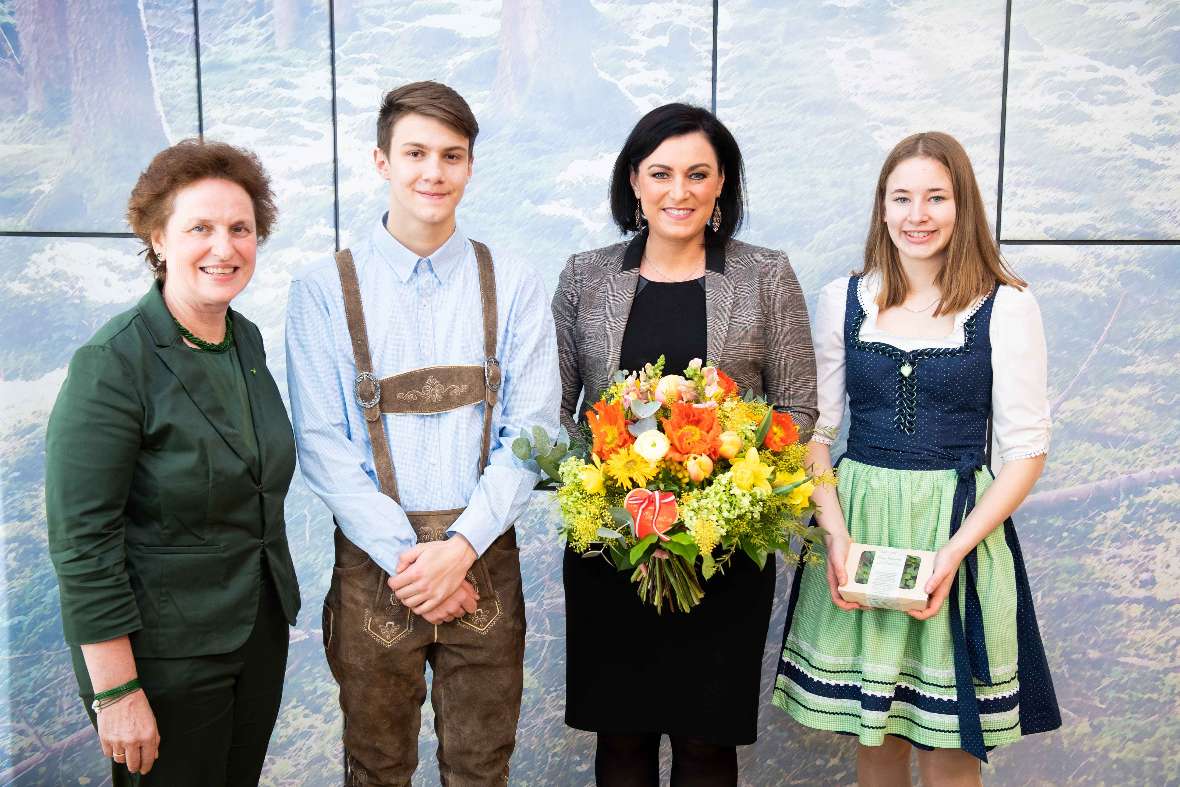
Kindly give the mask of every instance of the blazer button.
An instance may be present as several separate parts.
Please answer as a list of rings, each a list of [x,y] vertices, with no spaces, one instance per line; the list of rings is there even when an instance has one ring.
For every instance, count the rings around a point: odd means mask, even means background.
[[[257,490],[260,494],[264,491],[263,485],[260,483],[256,484],[255,483],[256,492]]]

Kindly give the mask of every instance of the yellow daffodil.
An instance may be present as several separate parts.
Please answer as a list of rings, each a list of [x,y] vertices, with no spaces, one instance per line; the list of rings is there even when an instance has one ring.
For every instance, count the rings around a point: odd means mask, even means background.
[[[594,465],[585,465],[578,470],[579,481],[586,492],[592,494],[600,494],[604,493],[604,477],[601,465],[597,457],[594,457]]]
[[[657,429],[651,429],[640,434],[633,447],[637,453],[652,464],[658,463],[667,454],[670,444],[668,438]]]
[[[756,448],[750,448],[744,458],[734,460],[731,467],[732,478],[735,486],[744,491],[761,490],[767,492],[771,492],[770,478],[773,471],[771,467],[761,462]]]
[[[792,489],[786,496],[788,504],[795,508],[804,508],[808,503],[816,484],[809,480]],[[807,478],[807,474],[802,468],[793,472],[780,471],[775,475],[774,486],[779,487],[785,486],[802,481]]]
[[[605,473],[624,489],[630,489],[634,487],[646,485],[657,473],[657,467],[635,451],[634,445],[630,445],[623,449],[616,451],[606,462],[604,466]]]

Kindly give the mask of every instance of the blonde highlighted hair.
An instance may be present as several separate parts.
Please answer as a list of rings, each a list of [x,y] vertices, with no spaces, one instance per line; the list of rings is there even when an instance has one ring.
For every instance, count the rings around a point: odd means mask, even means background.
[[[970,161],[961,144],[951,135],[941,132],[923,132],[906,137],[894,147],[887,157],[879,174],[861,274],[879,272],[881,285],[877,299],[878,308],[882,310],[902,304],[908,293],[909,285],[896,247],[885,223],[885,190],[888,177],[900,163],[912,158],[928,158],[943,164],[950,176],[956,211],[954,228],[946,248],[946,260],[935,281],[943,295],[933,315],[953,314],[968,308],[977,298],[988,295],[998,283],[1024,289],[1027,285],[1004,261],[990,232],[988,220]]]

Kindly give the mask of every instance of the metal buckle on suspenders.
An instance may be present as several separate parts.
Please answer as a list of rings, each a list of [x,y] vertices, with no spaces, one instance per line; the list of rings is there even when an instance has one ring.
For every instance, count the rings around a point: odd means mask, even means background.
[[[502,371],[501,366],[497,358],[493,356],[486,359],[484,363],[484,371],[485,383],[489,391],[493,393],[498,393],[502,383]]]
[[[358,405],[363,409],[367,409],[375,407],[380,403],[381,397],[381,389],[380,380],[373,374],[369,372],[361,372],[354,380],[354,397]],[[372,398],[366,398],[362,396],[361,387],[365,382],[372,386],[373,394]]]

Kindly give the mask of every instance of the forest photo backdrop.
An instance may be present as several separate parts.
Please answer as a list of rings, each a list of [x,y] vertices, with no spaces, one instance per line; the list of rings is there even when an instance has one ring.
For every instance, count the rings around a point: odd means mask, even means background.
[[[121,215],[130,187],[154,151],[197,133],[257,150],[276,183],[281,220],[238,307],[264,330],[272,373],[283,381],[283,318],[291,272],[358,238],[384,209],[384,191],[369,162],[381,92],[415,78],[444,80],[468,97],[481,123],[473,180],[459,215],[463,231],[533,265],[551,289],[568,254],[618,240],[605,203],[610,164],[631,125],[645,110],[676,99],[713,107],[736,135],[747,159],[751,211],[744,239],[788,252],[811,304],[821,285],[859,265],[876,171],[889,147],[910,132],[937,128],[955,134],[971,153],[1003,252],[1039,297],[1048,333],[1054,437],[1046,474],[1017,517],[1065,721],[1063,729],[998,751],[984,778],[1001,784],[1161,784],[1180,773],[1180,458],[1177,228],[1180,224],[1180,5],[1166,0],[973,2],[824,0],[807,4],[746,0],[430,0],[410,3],[346,0],[0,0],[0,540],[0,784],[104,784],[106,767],[78,700],[61,633],[55,582],[46,552],[42,470],[44,422],[73,350],[109,317],[134,303],[150,281]],[[525,696],[512,782],[523,785],[591,785],[593,737],[563,727],[563,605],[553,499],[538,494],[519,526],[529,622]],[[331,567],[330,518],[298,478],[288,503],[289,533],[304,591],[304,611],[293,633],[285,699],[263,780],[268,785],[331,784],[339,764],[339,712],[320,644],[319,611]],[[765,702],[758,743],[741,751],[744,782],[752,785],[851,783],[851,741],[804,731]],[[783,573],[764,666],[769,694],[789,581]],[[423,763],[434,760],[429,706],[420,743]],[[415,783],[434,784],[434,768],[423,765]]]

